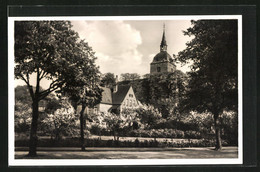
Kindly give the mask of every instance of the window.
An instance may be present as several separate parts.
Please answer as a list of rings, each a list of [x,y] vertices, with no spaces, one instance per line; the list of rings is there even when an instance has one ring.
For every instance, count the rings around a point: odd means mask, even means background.
[[[157,72],[160,72],[161,70],[161,68],[159,67],[157,67]]]
[[[94,114],[97,114],[98,112],[97,107],[95,107],[94,110]]]
[[[133,94],[129,94],[129,97],[133,97]]]

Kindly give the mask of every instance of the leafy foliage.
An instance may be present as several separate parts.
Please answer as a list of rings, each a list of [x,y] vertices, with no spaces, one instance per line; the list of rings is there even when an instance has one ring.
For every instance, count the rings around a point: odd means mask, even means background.
[[[112,88],[114,84],[115,85],[116,84],[116,80],[114,74],[112,73],[108,73],[104,74],[104,75],[101,80],[101,84],[100,85],[104,87]]]
[[[87,118],[84,114],[85,108],[88,107],[92,108],[101,101],[102,97],[102,90],[99,86],[100,80],[100,73],[97,66],[95,64],[96,57],[95,57],[93,52],[89,50],[88,44],[82,41],[81,42],[81,51],[80,57],[86,57],[78,59],[78,63],[80,64],[79,70],[77,70],[76,77],[71,80],[67,82],[66,86],[62,90],[62,94],[64,94],[69,97],[72,103],[75,110],[77,110],[77,106],[81,104],[80,119],[80,131],[82,146],[82,150],[85,150],[85,140],[84,138],[86,118]]]
[[[28,105],[29,107],[32,103],[32,100],[30,96],[30,94],[28,90],[27,86],[17,86],[15,89],[15,101],[18,101],[23,102],[23,103]]]
[[[192,27],[187,29],[184,34],[189,36],[194,35],[194,39],[187,43],[187,48],[178,54],[178,60],[183,63],[187,63],[189,61],[193,61],[192,70],[189,74],[190,79],[185,97],[182,102],[182,106],[184,110],[193,110],[201,113],[206,112],[213,113],[216,132],[216,149],[221,149],[221,144],[219,120],[219,116],[225,111],[231,111],[229,110],[237,111],[238,99],[238,91],[237,89],[238,85],[237,81],[238,63],[238,43],[237,20],[199,20],[197,21],[192,21]]]
[[[180,99],[185,95],[186,88],[188,80],[188,76],[182,72],[178,70],[174,71],[176,72],[170,73],[165,73],[156,75],[152,75],[147,78],[131,81],[123,81],[118,84],[125,85],[130,85],[132,86],[136,96],[139,101],[144,104],[150,104],[154,106],[162,113],[164,119],[165,118],[175,115],[181,115],[178,113],[179,103]]]
[[[155,75],[150,76],[149,85],[150,91],[149,89],[150,101],[149,103],[154,105],[155,107],[159,109],[165,119],[166,118],[175,115],[179,115],[178,111],[180,99],[182,99],[184,95],[186,90],[187,80],[187,76],[182,72],[178,70],[174,71],[176,72],[165,74],[166,73]]]
[[[31,120],[31,115],[30,115],[32,111],[31,107],[27,104],[23,103],[23,102],[18,100],[15,104],[15,121],[14,119],[15,125],[15,131],[16,133],[25,132],[29,132]]]
[[[138,115],[138,116],[140,119],[141,123],[145,125],[145,128],[153,128],[153,127],[158,121],[158,120],[162,118],[162,115],[154,106],[150,105],[142,105],[141,107],[135,110]]]
[[[18,79],[22,79],[26,84],[32,99],[32,125],[30,139],[31,144],[29,152],[29,155],[34,156],[36,155],[37,138],[37,130],[39,101],[54,91],[59,91],[63,88],[70,90],[74,87],[80,87],[85,86],[87,92],[90,96],[87,100],[89,104],[95,102],[95,97],[91,96],[96,92],[93,88],[97,87],[93,83],[98,70],[94,64],[95,60],[94,53],[92,50],[84,40],[80,40],[78,34],[72,30],[72,24],[68,21],[15,21],[15,77]],[[50,80],[49,88],[45,90],[40,90],[40,85],[43,78]],[[36,85],[34,91],[30,79],[31,76],[36,76]]]
[[[76,124],[76,119],[78,119],[77,115],[76,117],[75,114],[74,109],[66,99],[64,100],[62,100],[60,104],[54,108],[53,104],[57,102],[53,101],[48,103],[50,104],[46,107],[50,107],[47,112],[47,116],[43,121],[44,124],[48,126],[48,130],[51,134],[52,136],[54,135],[56,140],[62,139],[61,138],[62,136],[67,135],[71,135],[71,133],[73,130],[73,128]]]
[[[141,76],[139,74],[135,73],[124,73],[122,74],[121,75],[121,81],[129,81],[127,80],[131,81],[135,80],[140,79]]]
[[[109,132],[113,135],[115,140],[119,140],[119,136],[125,135],[128,131],[129,130],[133,128],[134,123],[139,121],[138,117],[137,119],[137,114],[132,111],[124,110],[123,112],[119,114],[109,113],[99,113],[90,117],[92,120],[92,131],[94,127],[99,133],[102,129],[104,129]]]
[[[187,109],[195,110],[201,112],[209,111],[213,113],[220,112],[226,109],[237,111],[237,65],[238,63],[237,20],[200,20],[198,21],[192,21],[193,27],[189,28],[184,34],[189,36],[194,35],[195,37],[191,42],[187,43],[187,48],[178,54],[178,60],[184,63],[189,60],[193,60],[192,71],[190,74],[189,89],[186,99],[187,103],[184,103]]]

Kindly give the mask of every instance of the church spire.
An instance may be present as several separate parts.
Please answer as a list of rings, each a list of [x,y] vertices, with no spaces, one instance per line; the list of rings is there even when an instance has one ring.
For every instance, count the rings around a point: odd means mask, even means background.
[[[163,33],[162,40],[160,46],[160,51],[167,51],[167,45],[165,35],[165,24],[163,24]]]

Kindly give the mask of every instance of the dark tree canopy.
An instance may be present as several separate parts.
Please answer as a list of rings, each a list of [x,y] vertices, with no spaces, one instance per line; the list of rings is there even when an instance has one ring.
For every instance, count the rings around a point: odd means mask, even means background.
[[[191,42],[187,43],[187,48],[183,51],[179,53],[178,60],[185,63],[190,60],[193,60],[192,71],[189,73],[190,77],[188,96],[186,105],[187,109],[195,110],[201,112],[209,111],[211,112],[227,110],[237,110],[237,95],[238,49],[238,43],[237,20],[200,20],[198,21],[192,21],[193,27],[188,29],[184,34],[189,36],[194,35],[195,37]]]
[[[80,55],[81,58],[77,59],[78,66],[79,66],[77,71],[76,72],[76,77],[66,82],[66,86],[62,88],[62,93],[69,97],[72,103],[75,110],[76,112],[77,110],[77,106],[81,104],[80,117],[80,125],[81,141],[82,145],[81,146],[82,150],[85,150],[85,143],[84,134],[85,126],[85,122],[88,117],[84,115],[85,108],[87,107],[92,108],[99,103],[100,103],[102,96],[102,90],[99,85],[100,83],[100,73],[98,68],[95,64],[96,57],[95,57],[93,52],[89,49],[87,44],[83,41],[81,41],[81,46],[79,47],[82,51],[79,51]]]
[[[118,84],[125,85],[130,85],[132,86],[135,93],[136,98],[143,104],[150,104],[157,108],[162,114],[164,118],[174,115],[176,115],[176,111],[174,111],[178,105],[179,99],[181,99],[185,93],[185,89],[187,84],[187,75],[181,71],[177,70],[175,72],[171,73],[165,73],[153,75],[151,75],[147,78],[130,81],[130,80],[126,81],[122,81]]]
[[[80,44],[78,41],[79,38],[77,33],[71,29],[71,23],[68,21],[20,21],[15,23],[15,74],[16,78],[24,80],[29,88],[31,96],[35,98],[35,92],[30,88],[32,83],[30,83],[30,74],[36,73],[37,80],[36,89],[39,94],[37,99],[41,99],[48,95],[50,92],[54,91],[63,86],[64,86],[65,82],[74,78],[73,74],[75,74],[77,64],[76,60],[79,59]],[[44,78],[52,81],[48,89],[42,91],[37,90],[38,85],[40,85],[40,81]]]
[[[181,106],[185,110],[191,110],[199,112],[209,112],[213,113],[216,132],[216,149],[221,149],[221,144],[219,124],[219,117],[225,110],[228,111],[230,110],[237,111],[238,103],[238,29],[237,20],[200,20],[196,21],[191,21],[193,26],[183,33],[189,36],[193,35],[194,39],[187,43],[187,48],[178,54],[178,60],[183,63],[186,63],[192,60],[192,70],[189,74],[189,82],[185,99],[182,101]]]
[[[121,81],[125,81],[130,80],[131,81],[136,80],[141,78],[139,74],[135,73],[122,73],[121,76]]]
[[[15,21],[15,77],[18,79],[22,79],[26,84],[32,100],[32,120],[30,138],[30,146],[29,155],[34,156],[36,155],[37,138],[37,128],[39,112],[39,101],[43,99],[52,92],[62,90],[72,90],[76,87],[84,87],[89,95],[87,100],[89,104],[94,102],[93,92],[95,92],[96,87],[95,83],[98,76],[98,69],[94,63],[96,58],[92,50],[84,40],[80,40],[78,35],[72,28],[71,21]],[[48,89],[40,90],[41,82],[43,78],[50,80],[51,82]],[[35,91],[33,88],[30,77],[36,76],[36,80]]]
[[[101,86],[108,87],[108,88],[112,88],[113,86],[114,84],[115,86],[116,80],[116,79],[113,73],[105,73],[102,78],[101,81]]]
[[[31,100],[30,94],[28,90],[27,86],[17,86],[15,89],[15,101],[19,101],[30,106],[32,103],[32,98]]]

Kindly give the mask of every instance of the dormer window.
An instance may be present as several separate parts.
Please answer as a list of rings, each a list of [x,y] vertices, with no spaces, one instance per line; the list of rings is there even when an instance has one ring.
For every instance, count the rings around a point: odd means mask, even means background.
[[[129,97],[133,97],[133,94],[129,94]]]
[[[161,68],[159,67],[157,67],[157,72],[160,72],[161,70]]]

